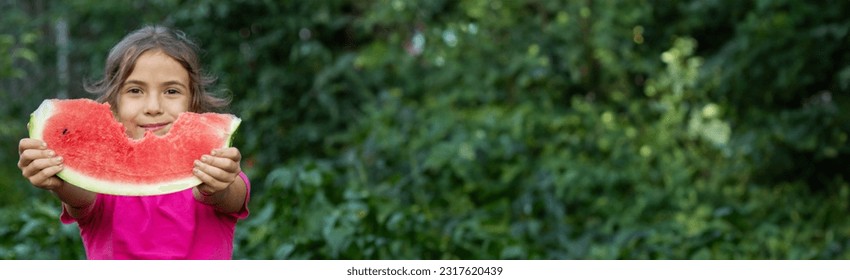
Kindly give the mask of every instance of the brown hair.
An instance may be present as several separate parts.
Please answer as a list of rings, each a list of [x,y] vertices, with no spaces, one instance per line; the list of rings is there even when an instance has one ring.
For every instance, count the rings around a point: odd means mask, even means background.
[[[99,95],[97,101],[109,103],[115,111],[117,108],[117,101],[120,88],[135,67],[136,60],[144,53],[151,50],[161,51],[177,61],[186,69],[189,75],[189,85],[192,95],[189,111],[199,113],[217,111],[228,105],[230,100],[214,96],[207,91],[207,87],[214,83],[216,78],[202,72],[198,54],[199,48],[180,31],[173,31],[163,26],[146,26],[128,34],[112,48],[106,60],[103,78],[92,83],[85,83],[85,90],[91,93]]]

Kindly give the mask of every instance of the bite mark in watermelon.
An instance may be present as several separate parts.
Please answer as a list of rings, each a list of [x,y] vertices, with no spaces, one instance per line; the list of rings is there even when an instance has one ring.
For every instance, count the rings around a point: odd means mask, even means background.
[[[133,140],[126,135],[124,126],[116,120],[108,104],[99,103],[88,99],[65,100],[51,99],[44,101],[30,117],[30,137],[44,141],[50,149],[63,158],[64,168],[57,175],[65,181],[87,190],[106,194],[140,196],[167,194],[187,189],[202,183],[192,172],[195,160],[217,148],[230,147],[232,135],[242,120],[231,114],[205,113],[201,114],[188,112],[180,114],[166,135],[158,136],[149,132],[141,139]]]

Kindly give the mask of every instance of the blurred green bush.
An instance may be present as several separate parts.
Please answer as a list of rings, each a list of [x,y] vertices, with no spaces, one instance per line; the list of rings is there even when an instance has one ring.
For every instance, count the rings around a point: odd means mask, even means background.
[[[827,4],[796,0],[756,1],[457,1],[196,1],[138,1],[130,6],[89,1],[50,4],[3,1],[0,51],[16,54],[2,61],[0,95],[12,97],[0,106],[4,151],[0,156],[4,207],[0,211],[0,259],[84,258],[75,226],[59,225],[57,200],[29,186],[13,165],[17,140],[25,136],[26,114],[63,87],[54,81],[57,69],[56,21],[67,20],[71,39],[69,97],[84,97],[79,82],[98,75],[107,50],[127,32],[147,23],[176,26],[201,43],[209,70],[220,76],[219,84],[234,100],[231,111],[245,119],[235,144],[243,151],[243,168],[253,180],[252,215],[237,227],[235,258],[245,259],[848,259],[848,169],[840,159],[847,157],[847,96],[850,85],[850,55],[844,49],[848,42],[850,4],[840,1]]]

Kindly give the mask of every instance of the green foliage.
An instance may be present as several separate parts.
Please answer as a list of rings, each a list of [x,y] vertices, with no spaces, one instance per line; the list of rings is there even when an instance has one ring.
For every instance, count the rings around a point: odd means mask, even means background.
[[[96,77],[110,46],[138,25],[156,23],[177,26],[202,44],[209,71],[220,76],[221,91],[233,97],[232,111],[244,119],[235,143],[243,153],[243,168],[252,180],[251,216],[237,226],[235,258],[244,259],[842,259],[850,257],[846,240],[850,169],[839,160],[847,156],[847,91],[850,86],[850,57],[843,51],[848,39],[847,3],[832,3],[828,8],[805,1],[595,1],[254,1],[230,2],[206,0],[189,4],[178,1],[148,1],[129,6],[81,1],[37,7],[6,3],[3,20],[34,14],[38,19],[30,31],[62,15],[69,23],[72,40],[72,81]],[[0,222],[10,225],[0,244],[1,258],[83,258],[75,227],[60,225],[51,198],[31,188],[11,165],[0,169],[2,187],[21,194],[0,211]],[[0,73],[15,73],[25,89],[55,89],[48,81],[57,50],[49,47],[52,34],[2,30],[18,43],[0,48],[28,48],[34,55],[20,56]],[[31,94],[2,109],[0,116],[14,125],[2,134],[5,144],[24,136],[24,116],[50,94]],[[10,143],[3,162],[17,162]],[[71,86],[70,96],[84,96],[80,87]]]
[[[0,199],[1,205],[9,205],[23,200],[28,195],[36,192],[25,192],[27,182],[22,182],[19,170],[15,167],[18,161],[17,148],[18,141],[25,136],[27,118],[21,116],[27,115],[24,103],[29,98],[19,91],[23,86],[27,71],[40,61],[36,52],[35,48],[40,39],[36,27],[31,23],[24,11],[15,6],[8,3],[0,3],[0,10],[4,11],[0,21],[0,53],[4,54],[0,59],[0,96],[3,100],[0,104],[0,134],[0,162],[6,163],[0,170],[0,185],[4,194]]]

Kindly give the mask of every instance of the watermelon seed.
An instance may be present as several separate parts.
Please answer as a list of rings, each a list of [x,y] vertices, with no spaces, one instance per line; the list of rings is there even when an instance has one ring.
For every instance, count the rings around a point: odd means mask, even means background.
[[[62,135],[66,135],[68,133],[68,129],[66,128],[64,128],[62,132]]]

